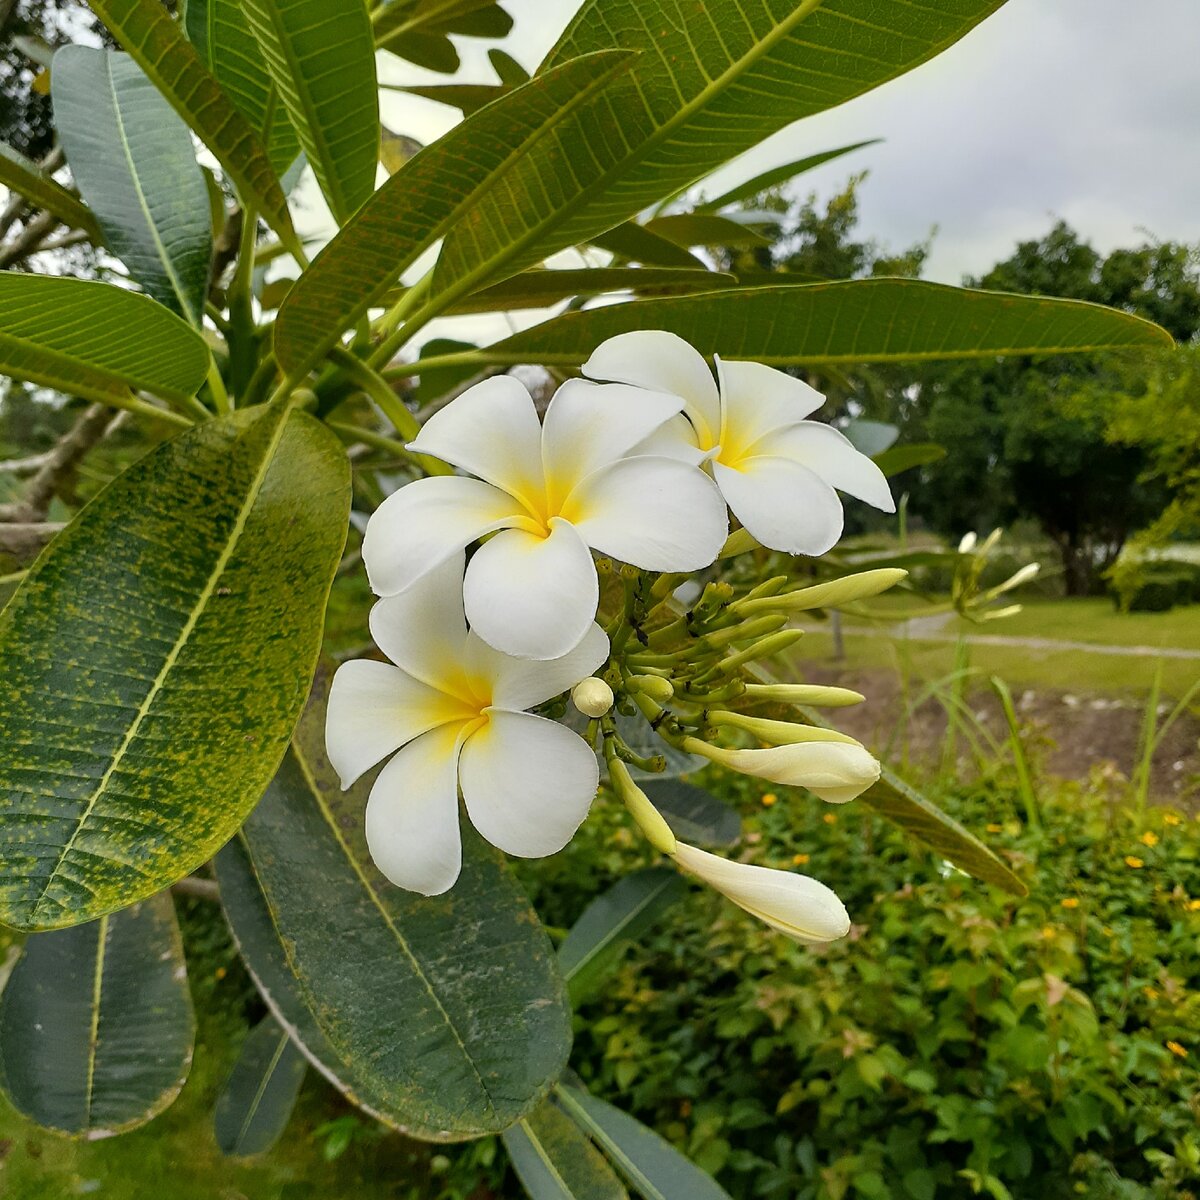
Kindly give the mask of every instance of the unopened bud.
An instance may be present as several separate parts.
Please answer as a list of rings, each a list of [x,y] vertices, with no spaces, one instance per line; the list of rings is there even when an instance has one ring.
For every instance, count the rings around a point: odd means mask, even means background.
[[[610,780],[616,792],[647,839],[660,852],[670,855],[676,852],[676,839],[668,824],[644,793],[633,780],[624,762],[614,756],[609,761]]]
[[[604,716],[612,708],[614,697],[613,689],[602,678],[590,677],[578,683],[571,692],[572,701],[577,709],[584,715],[590,718],[598,718]]]
[[[667,703],[674,698],[674,688],[670,680],[659,676],[642,674],[631,676],[627,682],[630,688],[648,697],[659,704]]]
[[[745,714],[713,709],[707,716],[711,725],[737,728],[752,734],[760,740],[777,746],[794,744],[818,742],[860,745],[857,740],[839,731],[823,727],[756,717]]]
[[[858,692],[840,687],[799,684],[759,684],[751,683],[746,685],[745,691],[748,698],[755,701],[776,702],[797,705],[810,705],[818,707],[845,707],[862,703],[866,697]]]
[[[731,533],[722,547],[718,555],[719,559],[731,557],[758,548],[760,544],[744,527]]]
[[[909,572],[898,568],[881,568],[862,572],[773,596],[749,600],[734,606],[736,611],[747,614],[770,610],[796,611],[832,607],[876,596],[894,586],[906,577]]]
[[[989,597],[995,597],[1021,586],[1030,581],[1038,575],[1041,565],[1035,562],[1022,567],[1009,578],[989,592]]]
[[[972,531],[963,535],[958,546],[958,553],[964,555],[972,553],[976,546],[978,540],[976,533]]]

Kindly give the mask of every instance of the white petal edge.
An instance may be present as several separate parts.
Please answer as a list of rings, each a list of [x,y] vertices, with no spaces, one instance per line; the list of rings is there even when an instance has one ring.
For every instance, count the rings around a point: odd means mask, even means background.
[[[824,403],[825,397],[805,382],[776,369],[755,362],[727,361],[717,358],[716,363],[721,396],[723,424],[719,439],[725,452],[745,453],[760,438],[774,429],[801,421]]]
[[[590,476],[572,493],[565,510],[586,542],[603,553],[644,569],[673,572],[698,570],[713,563],[728,534],[728,518],[725,503],[710,478],[698,468],[676,459],[654,456],[640,456],[623,460]]]
[[[800,422],[795,425],[770,432],[754,447],[754,453],[786,457],[807,466],[831,486],[885,512],[894,512],[896,507],[886,478],[876,464],[867,456],[861,453],[841,432],[821,422]]]
[[[420,578],[401,594],[378,600],[369,613],[369,628],[374,641],[393,663],[430,687],[443,690],[454,686],[461,674],[467,632],[463,595],[464,556],[460,549]]]
[[[413,481],[387,497],[370,518],[363,541],[362,554],[371,587],[378,596],[396,595],[479,537],[525,518],[518,502],[508,494],[480,480],[437,475]]]
[[[462,726],[446,726],[424,734],[400,750],[380,773],[369,795],[365,817],[367,847],[378,869],[395,885],[428,896],[441,895],[452,887],[460,874],[462,857],[457,784]]]
[[[494,648],[513,657],[545,660],[559,658],[574,649],[582,640],[596,615],[599,595],[598,580],[592,556],[579,534],[569,522],[552,518],[550,536],[546,538],[517,529],[506,530],[484,544],[469,562],[464,583],[465,611],[473,632]]]
[[[583,379],[571,379],[560,386],[547,408],[543,429],[542,458],[549,494],[556,498],[565,497],[576,484],[588,475],[626,455],[632,447],[682,411],[683,399],[679,396],[619,383],[598,383]]]
[[[699,448],[694,426],[684,414],[670,419],[630,449],[629,457],[652,456],[673,458],[698,466],[705,462],[710,453]]]
[[[713,463],[714,478],[731,509],[751,535],[764,546],[789,553],[816,556],[831,550],[841,536],[844,520],[841,504],[834,490],[810,469],[788,458],[757,456],[742,461],[737,470],[718,462]]]
[[[543,857],[563,849],[587,815],[599,784],[597,757],[582,738],[558,723],[535,716],[492,709],[489,724],[471,735],[464,745],[459,764],[460,781],[468,815],[479,834],[506,853],[527,858]]]
[[[809,876],[726,860],[683,843],[678,843],[674,858],[679,865],[724,895],[734,903],[778,931],[804,944],[821,944],[843,937],[850,929],[850,918],[842,902],[830,888]]]
[[[354,660],[341,665],[334,674],[329,693],[325,731],[327,755],[345,789],[384,758],[402,746],[443,722],[442,699],[439,693],[395,666],[371,660]]]
[[[720,426],[720,403],[717,388],[708,364],[698,351],[678,335],[660,330],[639,330],[617,335],[600,344],[580,369],[588,378],[626,383],[679,396],[685,401],[685,410],[696,426],[705,447],[718,441]]]
[[[541,428],[534,403],[526,387],[513,376],[497,375],[468,388],[425,422],[409,449],[437,457],[504,490],[535,509],[539,508],[544,490],[541,450]]]
[[[609,640],[604,631],[594,621],[586,631],[581,642],[564,656],[547,660],[516,658],[497,651],[474,634],[469,636],[467,654],[469,669],[490,679],[492,684],[492,702],[497,707],[514,711],[529,709],[566,691],[582,680],[592,675],[609,655]]]

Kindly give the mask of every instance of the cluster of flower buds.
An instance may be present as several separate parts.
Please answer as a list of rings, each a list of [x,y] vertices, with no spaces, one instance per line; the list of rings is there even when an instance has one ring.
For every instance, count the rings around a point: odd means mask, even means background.
[[[589,812],[603,758],[611,781],[653,844],[744,907],[802,941],[822,940],[845,933],[845,910],[824,884],[721,860],[679,843],[633,782],[626,764],[661,770],[661,755],[640,756],[619,736],[611,709],[640,714],[666,743],[739,772],[806,789],[829,802],[848,802],[879,778],[879,763],[854,739],[811,723],[764,719],[751,711],[760,702],[840,705],[861,698],[840,690],[747,681],[748,667],[783,652],[801,635],[788,626],[796,613],[872,597],[904,574],[879,570],[803,588],[780,576],[739,592],[731,583],[710,582],[686,612],[674,597],[689,575],[758,545],[791,555],[825,553],[843,529],[839,489],[889,512],[893,501],[880,469],[830,426],[806,419],[824,398],[801,380],[757,363],[707,362],[673,333],[646,331],[610,338],[553,397],[542,421],[525,386],[506,375],[472,386],[426,422],[408,449],[459,471],[416,479],[387,498],[369,520],[361,553],[378,602],[371,614],[371,633],[388,660],[344,663],[332,683],[326,728],[328,753],[345,786],[388,757],[371,790],[366,813],[367,840],[378,867],[397,884],[432,896],[451,888],[460,871],[459,797],[478,832],[508,854],[539,858],[562,848]],[[568,690],[589,721],[585,739],[560,723]],[[740,527],[730,536],[730,510]]]
[[[1039,574],[1040,564],[1033,562],[1025,565],[999,584],[988,588],[982,587],[982,578],[991,554],[1002,537],[1002,529],[996,528],[981,542],[974,532],[969,532],[960,540],[957,550],[958,560],[951,587],[951,603],[955,610],[969,619],[979,623],[1013,616],[1021,611],[1021,604],[994,605],[999,598],[1033,580]]]

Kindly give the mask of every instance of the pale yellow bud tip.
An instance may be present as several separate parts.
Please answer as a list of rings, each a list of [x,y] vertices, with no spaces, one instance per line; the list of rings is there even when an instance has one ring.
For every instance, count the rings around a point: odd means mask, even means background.
[[[585,716],[592,718],[602,717],[612,708],[614,697],[612,689],[604,680],[594,677],[589,677],[578,683],[573,689],[571,695],[572,701],[576,708]]]

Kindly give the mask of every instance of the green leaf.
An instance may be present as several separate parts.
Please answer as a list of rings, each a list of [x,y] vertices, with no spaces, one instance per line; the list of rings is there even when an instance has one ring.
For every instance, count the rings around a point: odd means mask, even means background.
[[[297,1048],[328,1081],[358,1107],[395,1128],[395,1124],[385,1114],[386,1097],[375,1093],[370,1079],[357,1075],[350,1064],[339,1056],[321,1030],[306,1003],[275,928],[271,912],[249,858],[241,835],[230,841],[213,860],[224,912],[245,964],[273,1017],[289,1034]]]
[[[377,47],[397,53],[396,44],[413,35],[450,34],[494,38],[505,37],[513,25],[511,16],[493,0],[392,0],[376,8],[371,17]]]
[[[231,1156],[252,1156],[269,1150],[282,1134],[289,1120],[307,1069],[306,1059],[274,1017],[267,1016],[249,1032],[231,1074],[218,1097],[214,1113],[214,1131],[217,1144],[223,1154]]]
[[[875,456],[874,461],[885,476],[889,478],[915,467],[927,465],[945,458],[947,450],[943,446],[932,443],[911,443],[892,447]]]
[[[728,1200],[728,1194],[707,1174],[681,1154],[658,1134],[624,1112],[592,1095],[580,1086],[558,1085],[555,1098],[579,1128],[598,1143],[636,1192],[646,1200]]]
[[[243,12],[334,218],[341,224],[373,193],[379,154],[380,134],[374,44],[366,5],[360,0],[240,0]]]
[[[1161,347],[1173,344],[1166,331],[1142,318],[1086,302],[963,289],[920,281],[884,278],[829,283],[722,290],[718,294],[645,300],[564,314],[480,351],[481,361],[493,364],[536,363],[573,366],[583,362],[600,342],[618,333],[639,329],[659,329],[677,333],[703,354],[748,359],[779,366],[991,357],[1002,354],[1046,354],[1114,349]]]
[[[569,1117],[548,1100],[533,1115],[503,1132],[503,1141],[517,1175],[531,1200],[628,1200],[628,1193],[603,1157]]]
[[[123,261],[132,276],[154,299],[178,312],[197,328],[201,327],[212,251],[211,212],[208,192],[188,128],[157,91],[153,83],[128,55],[75,45],[59,49],[54,58],[52,93],[56,124],[75,180],[99,222],[108,248]]]
[[[857,799],[898,826],[915,839],[975,878],[1003,889],[1014,895],[1028,895],[1028,888],[999,857],[958,822],[925,798],[883,764],[881,779]],[[804,706],[777,703],[756,706],[755,711],[784,720],[795,720],[798,713],[807,724],[826,727],[827,723],[816,711]],[[757,682],[774,683],[779,681],[766,668],[752,664],[743,670]]]
[[[491,48],[488,53],[488,58],[502,85],[510,87],[520,86],[529,80],[530,76],[524,67],[510,55],[500,48]]]
[[[679,780],[656,780],[646,779],[639,784],[651,802],[667,821],[675,835],[683,841],[705,847],[734,845],[739,839],[742,831],[740,815],[732,808],[703,789]]]
[[[401,87],[385,84],[380,86],[418,96],[459,109],[466,117],[512,90],[504,85],[484,84],[449,83],[449,84],[415,85]]]
[[[464,827],[464,865],[458,883],[444,896],[428,898],[394,887],[372,866],[363,827],[368,783],[343,792],[324,752],[324,697],[328,679],[323,671],[280,771],[244,827],[244,839],[301,995],[329,1044],[365,1080],[384,1114],[415,1136],[448,1141],[501,1131],[530,1111],[561,1072],[569,1049],[569,1021],[562,984],[546,935],[501,855]]]
[[[978,880],[998,887],[1016,896],[1028,895],[1028,887],[996,854],[958,822],[922,796],[885,765],[880,780],[859,797],[859,801],[895,824],[912,837]]]
[[[158,0],[90,0],[91,8],[148,75],[157,88],[212,152],[247,203],[251,203],[290,249],[299,249],[284,195],[258,134],[221,88],[185,36],[181,26]]]
[[[654,218],[646,222],[644,229],[683,247],[700,246],[753,247],[771,246],[771,240],[755,230],[727,217],[704,213],[681,213]]]
[[[267,147],[269,159],[276,174],[281,176],[296,158],[300,149],[298,138],[271,78],[238,0],[188,0],[185,13],[186,31],[200,58]]]
[[[0,142],[0,185],[18,193],[35,206],[51,213],[72,228],[79,228],[87,233],[93,242],[98,243],[102,240],[99,227],[94,216],[84,204],[40,167],[5,143]]]
[[[0,309],[6,316],[0,331],[0,373],[57,389],[67,394],[128,408],[135,401],[134,390],[144,390],[171,401],[184,402],[202,385],[211,358],[201,335],[172,313],[146,297],[103,282],[0,272]]]
[[[654,867],[636,871],[621,878],[614,886],[591,902],[569,932],[558,951],[559,965],[567,981],[573,1003],[577,1004],[595,991],[615,967],[630,944],[655,924],[663,914],[686,893],[687,887],[681,876],[670,868]]]
[[[816,154],[765,171],[713,198],[695,206],[695,212],[700,213],[712,212],[729,205],[752,198],[828,162],[859,149],[879,143],[882,139],[871,139]]]
[[[29,937],[0,1000],[0,1084],[15,1108],[38,1124],[67,1134],[95,1139],[128,1130],[146,1123],[172,1103],[182,1087],[191,1063],[194,1019],[180,937],[170,896],[162,894],[124,911],[75,928]]]
[[[861,418],[857,418],[850,421],[842,430],[847,439],[861,453],[869,457],[873,457],[886,451],[899,439],[900,429],[894,424]]]
[[[589,239],[592,244],[629,261],[656,266],[694,268],[702,266],[700,260],[676,243],[649,230],[636,222],[630,221],[618,225]]]
[[[694,269],[676,268],[629,268],[533,269],[462,299],[449,310],[451,314],[509,311],[550,306],[573,297],[587,297],[629,291],[640,296],[682,294],[711,291],[737,284],[733,276],[703,269],[698,266]]]
[[[587,241],[700,178],[796,120],[832,108],[909,70],[951,45],[1001,4],[1003,0],[933,0],[916,6],[884,0],[780,0],[770,3],[712,0],[700,7],[677,0],[587,0],[543,65],[543,71],[601,48],[619,48],[640,53],[629,74],[559,127],[552,152],[517,162],[502,187],[484,197],[473,218],[448,235],[433,277],[431,295],[452,297],[512,274],[564,248]]]
[[[427,70],[444,74],[453,74],[460,68],[461,62],[457,49],[447,36],[418,30],[394,36],[388,40],[386,49],[397,56]]]
[[[23,929],[55,928],[87,921],[154,893],[204,863],[237,829],[273,775],[304,702],[319,648],[326,598],[344,544],[350,503],[350,468],[336,436],[306,413],[276,405],[200,426],[157,448],[103,490],[48,547],[0,616],[0,657],[6,684],[0,695],[0,796],[0,920]]]
[[[630,61],[627,55],[615,52],[595,55],[535,79],[466,119],[437,142],[423,150],[385,182],[327,246],[300,279],[281,308],[274,329],[277,360],[295,377],[316,363],[342,333],[379,302],[422,252],[468,215],[510,162],[534,151],[551,130]]]

